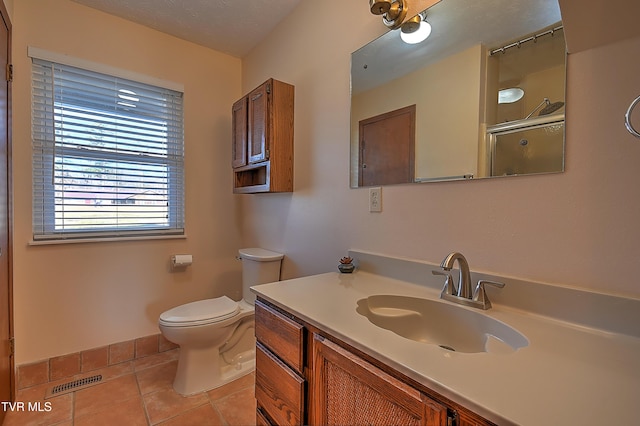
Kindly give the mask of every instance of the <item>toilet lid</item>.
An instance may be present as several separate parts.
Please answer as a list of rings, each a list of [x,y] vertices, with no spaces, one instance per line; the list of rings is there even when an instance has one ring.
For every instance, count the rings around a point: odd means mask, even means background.
[[[279,253],[273,251],[260,248],[245,248],[238,250],[241,259],[246,259],[256,261],[270,261],[281,260],[284,256],[283,254]]]
[[[165,312],[160,315],[160,320],[169,323],[185,323],[206,321],[211,322],[212,320],[221,321],[237,315],[240,310],[239,304],[226,296],[222,296],[217,298],[209,299],[188,303],[171,309]]]

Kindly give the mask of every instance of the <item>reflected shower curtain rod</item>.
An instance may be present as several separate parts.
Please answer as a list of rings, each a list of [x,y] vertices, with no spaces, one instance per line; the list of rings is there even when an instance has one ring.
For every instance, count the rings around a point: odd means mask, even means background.
[[[526,38],[509,44],[499,48],[490,51],[490,55],[493,55],[497,53],[505,53],[506,50],[510,48],[517,47],[519,48],[522,44],[527,42],[532,41],[536,42],[538,38],[550,34],[553,36],[555,32],[563,29],[563,25],[556,27],[546,31]]]

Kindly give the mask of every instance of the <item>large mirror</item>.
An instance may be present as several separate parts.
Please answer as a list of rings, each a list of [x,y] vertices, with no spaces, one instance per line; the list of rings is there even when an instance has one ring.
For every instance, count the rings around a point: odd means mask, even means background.
[[[564,112],[566,48],[558,0],[442,0],[420,14],[433,27],[430,36],[423,42],[409,45],[401,40],[400,29],[390,31],[352,54],[351,77],[351,183],[353,187],[560,172],[564,171]]]

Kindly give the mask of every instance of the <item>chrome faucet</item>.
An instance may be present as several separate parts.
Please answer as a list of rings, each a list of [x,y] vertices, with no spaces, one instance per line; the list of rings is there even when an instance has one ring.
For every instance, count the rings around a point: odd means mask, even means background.
[[[457,296],[469,299],[472,299],[472,292],[470,271],[468,263],[465,257],[460,252],[452,252],[443,260],[440,266],[444,271],[450,271],[453,267],[456,260],[458,261],[459,267],[459,278],[458,283]]]
[[[486,284],[502,288],[506,285],[500,282],[487,280],[479,280],[474,290],[472,289],[470,269],[466,259],[460,252],[452,252],[443,260],[440,266],[445,272],[437,270],[431,271],[435,275],[442,275],[446,277],[445,283],[440,298],[468,306],[479,308],[485,310],[491,308],[491,303],[487,296],[485,289]],[[459,277],[457,290],[450,272],[453,267],[457,259],[459,266]]]

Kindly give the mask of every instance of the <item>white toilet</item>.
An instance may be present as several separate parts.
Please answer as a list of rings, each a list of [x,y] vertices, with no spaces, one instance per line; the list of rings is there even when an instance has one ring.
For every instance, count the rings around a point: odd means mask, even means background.
[[[173,386],[176,391],[183,395],[189,395],[221,386],[255,370],[255,357],[254,308],[255,296],[250,290],[250,286],[279,280],[283,254],[259,248],[239,249],[239,256],[242,261],[243,300],[236,302],[225,296],[188,303],[169,310],[161,314],[159,320],[160,331],[166,339],[180,346],[178,366]]]

